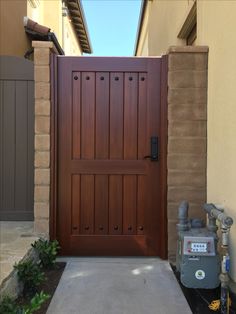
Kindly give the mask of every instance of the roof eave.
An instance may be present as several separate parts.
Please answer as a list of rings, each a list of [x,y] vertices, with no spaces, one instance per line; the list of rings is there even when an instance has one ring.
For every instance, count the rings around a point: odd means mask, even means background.
[[[71,18],[71,21],[73,25],[80,45],[82,50],[82,52],[91,54],[92,52],[91,41],[90,41],[88,29],[81,1],[77,0],[66,0],[65,2],[68,8],[69,13]]]
[[[149,0],[142,0],[142,3],[140,11],[138,26],[136,37],[134,52],[135,57],[137,54],[138,47],[141,34],[143,22],[145,14],[145,13],[147,6]]]

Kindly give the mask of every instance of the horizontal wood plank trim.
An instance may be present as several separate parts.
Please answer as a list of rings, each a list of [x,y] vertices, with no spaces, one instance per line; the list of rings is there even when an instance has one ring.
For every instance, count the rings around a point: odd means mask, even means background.
[[[62,58],[58,56],[59,63],[59,67],[62,66],[69,67],[73,72],[82,71],[80,72],[87,71],[85,72],[92,71],[99,71],[104,72],[108,71],[115,72],[146,72],[148,68],[148,62],[149,58],[141,58],[137,59],[133,58],[111,57],[70,57]]]
[[[148,161],[126,160],[73,160],[71,163],[71,172],[74,174],[78,173],[79,174],[136,174],[145,175],[147,172],[147,165]]]

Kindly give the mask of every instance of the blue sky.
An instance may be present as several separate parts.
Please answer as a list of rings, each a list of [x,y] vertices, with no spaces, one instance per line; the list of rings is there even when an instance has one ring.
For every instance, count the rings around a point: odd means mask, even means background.
[[[83,7],[87,23],[94,56],[133,56],[135,42],[140,11],[141,0],[82,0]]]

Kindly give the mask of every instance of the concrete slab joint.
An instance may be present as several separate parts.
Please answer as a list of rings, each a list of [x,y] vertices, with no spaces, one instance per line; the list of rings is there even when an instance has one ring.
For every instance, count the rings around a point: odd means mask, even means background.
[[[202,204],[206,199],[206,168],[207,138],[206,127],[207,129],[207,91],[208,47],[188,46],[183,47],[170,47],[168,53],[168,146],[167,150],[168,184],[167,209],[168,223],[168,251],[169,259],[174,261],[175,257],[177,234],[176,229],[178,205],[181,200],[185,199],[190,202],[190,217],[206,218],[201,208]]]
[[[49,235],[50,187],[50,121],[51,103],[50,105],[51,98],[50,91],[51,87],[50,68],[50,54],[52,53],[57,54],[57,51],[52,42],[33,41],[32,45],[34,49],[34,67],[35,89],[35,157],[34,165],[35,169],[34,206],[34,214],[35,218],[34,225],[34,231],[38,234]]]

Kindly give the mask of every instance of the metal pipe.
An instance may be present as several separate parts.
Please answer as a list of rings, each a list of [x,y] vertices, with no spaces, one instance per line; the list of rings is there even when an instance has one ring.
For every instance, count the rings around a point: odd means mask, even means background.
[[[229,228],[231,227],[233,223],[233,219],[231,217],[227,216],[224,214],[222,209],[217,208],[214,204],[210,203],[208,204],[204,204],[203,207],[206,212],[211,216],[215,218],[221,222],[225,227]]]
[[[228,274],[230,269],[230,258],[228,250],[229,240],[229,235],[230,229],[233,223],[233,219],[230,217],[225,215],[222,209],[217,208],[214,204],[204,204],[203,208],[208,214],[210,227],[209,231],[212,227],[214,230],[216,223],[216,218],[221,224],[221,238],[222,236],[221,242],[222,252],[223,250],[221,265],[221,273],[219,277],[221,284],[221,314],[229,314],[229,278]]]
[[[177,227],[178,231],[185,231],[189,230],[188,212],[189,207],[189,203],[186,201],[182,201],[179,207],[178,211],[178,215],[179,223],[178,222]]]

